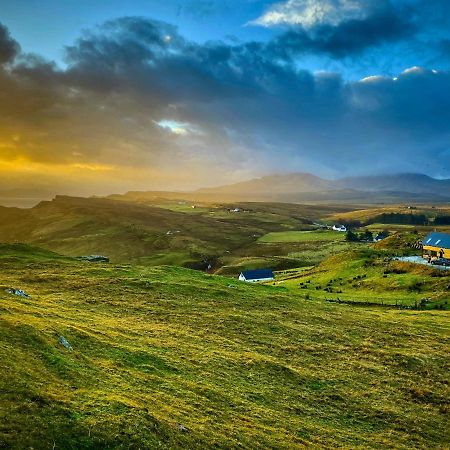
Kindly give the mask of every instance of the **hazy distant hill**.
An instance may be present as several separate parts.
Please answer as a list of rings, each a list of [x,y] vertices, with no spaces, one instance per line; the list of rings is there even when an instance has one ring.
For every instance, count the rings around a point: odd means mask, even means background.
[[[375,176],[359,177],[349,177],[338,180],[337,184],[346,189],[355,189],[365,191],[392,191],[423,194],[427,193],[450,197],[450,179],[440,180],[421,174],[402,174],[398,175]]]
[[[267,176],[230,185],[201,189],[196,192],[235,193],[243,193],[260,195],[269,193],[284,194],[289,194],[302,192],[323,191],[329,190],[332,186],[330,181],[326,180],[314,175],[307,173],[294,173],[296,174],[276,175]]]
[[[355,177],[349,177],[336,180],[327,180],[308,173],[295,173],[295,174],[267,176],[239,183],[211,188],[201,189],[195,192],[205,195],[233,195],[240,198],[246,198],[295,202],[300,201],[328,201],[379,202],[415,201],[434,202],[444,202],[450,200],[450,179],[438,180],[425,175],[417,174],[406,174],[379,176]]]

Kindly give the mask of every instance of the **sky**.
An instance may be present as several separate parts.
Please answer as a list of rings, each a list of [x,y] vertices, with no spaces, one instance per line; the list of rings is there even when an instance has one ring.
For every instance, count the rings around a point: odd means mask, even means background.
[[[0,0],[0,196],[46,197],[56,194],[87,195],[140,190],[180,190],[231,183],[271,173],[310,172],[332,179],[343,176],[414,172],[450,179],[450,0],[127,0],[63,0]]]

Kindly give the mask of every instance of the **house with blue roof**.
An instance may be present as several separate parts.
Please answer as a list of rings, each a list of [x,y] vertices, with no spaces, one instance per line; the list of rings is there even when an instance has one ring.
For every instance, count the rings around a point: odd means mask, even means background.
[[[270,281],[275,278],[272,269],[257,269],[255,270],[249,270],[241,272],[239,276],[239,281],[252,282],[257,282]]]
[[[431,257],[446,258],[450,258],[450,234],[446,233],[437,232],[433,232],[426,236],[422,241],[424,256]]]

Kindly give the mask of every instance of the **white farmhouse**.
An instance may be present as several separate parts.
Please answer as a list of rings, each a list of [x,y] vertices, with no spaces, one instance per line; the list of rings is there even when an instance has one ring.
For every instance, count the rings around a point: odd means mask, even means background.
[[[251,282],[271,281],[275,278],[272,270],[270,269],[259,269],[255,270],[249,270],[241,272],[239,279],[240,281]]]

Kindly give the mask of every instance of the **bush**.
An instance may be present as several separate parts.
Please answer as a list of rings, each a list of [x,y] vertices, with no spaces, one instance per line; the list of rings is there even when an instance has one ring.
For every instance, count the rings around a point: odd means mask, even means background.
[[[441,215],[443,216],[437,216],[434,221],[434,224],[437,225],[450,225],[450,216],[446,215]]]
[[[383,213],[372,218],[366,222],[366,225],[376,223],[396,224],[417,225],[428,225],[428,219],[426,215],[420,214],[415,214],[393,213]]]
[[[359,240],[357,234],[350,230],[348,230],[346,234],[346,241],[351,242],[358,242]]]

